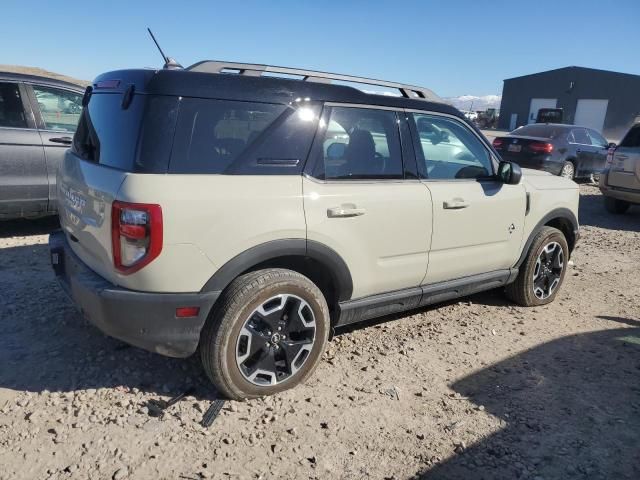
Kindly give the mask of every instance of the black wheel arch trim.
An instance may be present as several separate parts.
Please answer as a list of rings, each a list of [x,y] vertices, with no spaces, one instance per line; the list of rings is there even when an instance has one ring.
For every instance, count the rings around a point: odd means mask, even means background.
[[[570,250],[570,254],[574,249],[579,237],[579,226],[578,221],[574,213],[570,210],[566,208],[557,208],[546,214],[536,225],[529,236],[525,244],[520,257],[514,267],[519,268],[524,262],[527,256],[532,243],[535,237],[540,231],[545,226],[550,222],[557,219],[568,221],[572,228],[573,238],[567,238]]]
[[[207,281],[201,291],[203,292],[222,291],[236,278],[240,275],[263,263],[285,257],[298,257],[312,259],[326,266],[329,271],[335,286],[338,301],[345,301],[351,298],[353,290],[353,285],[351,273],[344,259],[333,249],[317,241],[302,239],[279,239],[257,245],[239,254],[227,262],[213,274],[211,278]]]

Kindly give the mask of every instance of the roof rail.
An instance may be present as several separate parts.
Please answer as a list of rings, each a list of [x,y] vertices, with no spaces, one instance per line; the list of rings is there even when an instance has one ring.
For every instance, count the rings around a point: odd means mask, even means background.
[[[188,71],[208,73],[232,73],[249,76],[260,76],[264,73],[282,74],[286,78],[296,77],[300,80],[321,83],[330,83],[335,80],[389,88],[398,90],[403,97],[407,98],[420,99],[439,102],[444,101],[431,90],[421,87],[348,75],[338,74],[293,68],[268,65],[206,60],[194,64],[187,68]]]

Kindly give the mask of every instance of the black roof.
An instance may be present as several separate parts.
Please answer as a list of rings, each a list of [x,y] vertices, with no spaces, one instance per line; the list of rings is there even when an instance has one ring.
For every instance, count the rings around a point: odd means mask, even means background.
[[[5,81],[9,81],[33,83],[55,87],[60,87],[78,91],[79,92],[83,92],[85,87],[69,82],[49,77],[36,75],[11,72],[0,71],[0,80]]]
[[[285,104],[303,98],[315,101],[361,104],[401,108],[425,110],[451,114],[463,118],[462,114],[454,107],[445,103],[423,99],[368,93],[350,86],[270,76],[255,76],[230,73],[214,73],[191,71],[182,69],[170,70],[131,69],[108,72],[97,77],[93,82],[94,92],[106,91],[117,91],[124,92],[130,85],[134,85],[136,93],[141,93],[219,99],[227,99]]]
[[[568,66],[565,67],[538,72],[505,79],[505,81],[515,80],[524,78],[544,75],[551,74],[562,71],[567,71],[587,73],[594,73],[608,75],[637,78],[640,77],[639,75],[632,74],[592,68],[576,66]]]

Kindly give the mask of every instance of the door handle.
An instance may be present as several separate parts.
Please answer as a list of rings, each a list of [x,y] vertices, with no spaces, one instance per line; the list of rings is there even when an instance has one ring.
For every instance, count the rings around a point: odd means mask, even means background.
[[[443,208],[446,209],[460,209],[467,208],[470,204],[466,202],[462,199],[456,199],[452,200],[446,201],[443,204]]]
[[[365,214],[366,210],[362,208],[358,208],[353,204],[344,204],[338,207],[334,207],[327,209],[327,216],[330,218],[346,218],[360,216]]]
[[[580,153],[583,151],[580,149],[576,149],[576,153]]]
[[[49,140],[50,142],[62,144],[69,145],[72,143],[72,138],[67,136],[63,137],[58,137],[50,138]]]

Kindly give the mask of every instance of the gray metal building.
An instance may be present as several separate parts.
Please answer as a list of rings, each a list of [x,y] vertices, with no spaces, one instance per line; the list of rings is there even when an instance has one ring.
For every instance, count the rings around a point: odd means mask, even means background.
[[[562,108],[564,112],[564,123],[587,126],[602,132],[609,140],[618,141],[633,122],[640,120],[640,75],[635,75],[573,66],[562,68],[504,80],[500,112],[499,128],[512,130],[517,127],[530,123],[534,123],[540,108]]]

